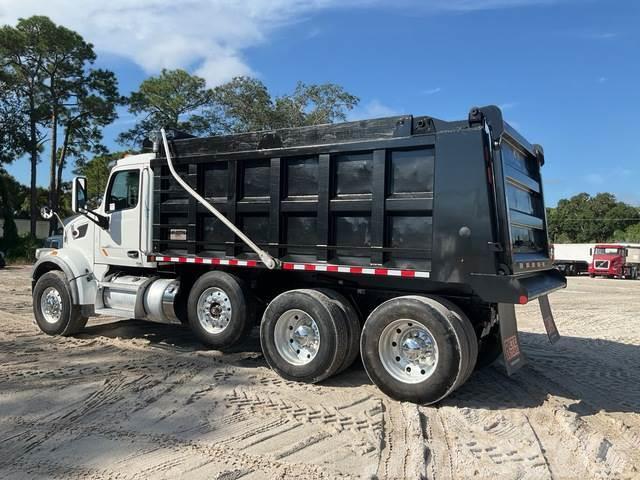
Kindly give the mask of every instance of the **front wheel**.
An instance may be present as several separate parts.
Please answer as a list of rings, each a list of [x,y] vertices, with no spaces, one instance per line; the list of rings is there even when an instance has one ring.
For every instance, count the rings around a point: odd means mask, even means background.
[[[80,309],[77,305],[73,305],[71,294],[66,277],[62,271],[50,271],[41,276],[36,283],[33,293],[33,308],[37,326],[45,333],[51,335],[61,335],[65,336],[72,335],[83,329],[87,322],[88,318],[81,315]]]

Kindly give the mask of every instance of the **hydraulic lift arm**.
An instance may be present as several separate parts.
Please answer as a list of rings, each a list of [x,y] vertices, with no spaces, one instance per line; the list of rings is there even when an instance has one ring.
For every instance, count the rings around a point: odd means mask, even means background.
[[[162,139],[168,165],[172,175],[177,182],[192,196],[223,223],[227,227],[236,235],[252,250],[256,253],[268,269],[275,269],[278,265],[277,260],[260,248],[248,237],[221,213],[184,181],[177,173],[174,168],[172,161],[168,141],[164,127],[161,131]]]

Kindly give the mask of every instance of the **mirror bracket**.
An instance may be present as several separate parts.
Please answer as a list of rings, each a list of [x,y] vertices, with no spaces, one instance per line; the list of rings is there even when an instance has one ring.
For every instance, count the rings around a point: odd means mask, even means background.
[[[78,208],[78,212],[87,218],[105,231],[109,228],[109,217],[100,214],[91,210],[84,208]]]

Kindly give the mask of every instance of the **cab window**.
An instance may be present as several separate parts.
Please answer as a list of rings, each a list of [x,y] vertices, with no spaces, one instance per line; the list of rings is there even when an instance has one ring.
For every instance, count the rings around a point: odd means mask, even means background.
[[[129,209],[137,206],[139,194],[139,170],[134,170],[120,171],[115,173],[111,181],[107,199],[106,211],[111,212]]]

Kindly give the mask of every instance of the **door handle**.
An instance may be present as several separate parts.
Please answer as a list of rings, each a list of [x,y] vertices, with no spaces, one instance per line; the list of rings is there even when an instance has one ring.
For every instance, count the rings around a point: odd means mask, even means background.
[[[134,250],[130,250],[132,251],[128,251],[127,254],[128,257],[134,259],[139,257],[139,252]]]

